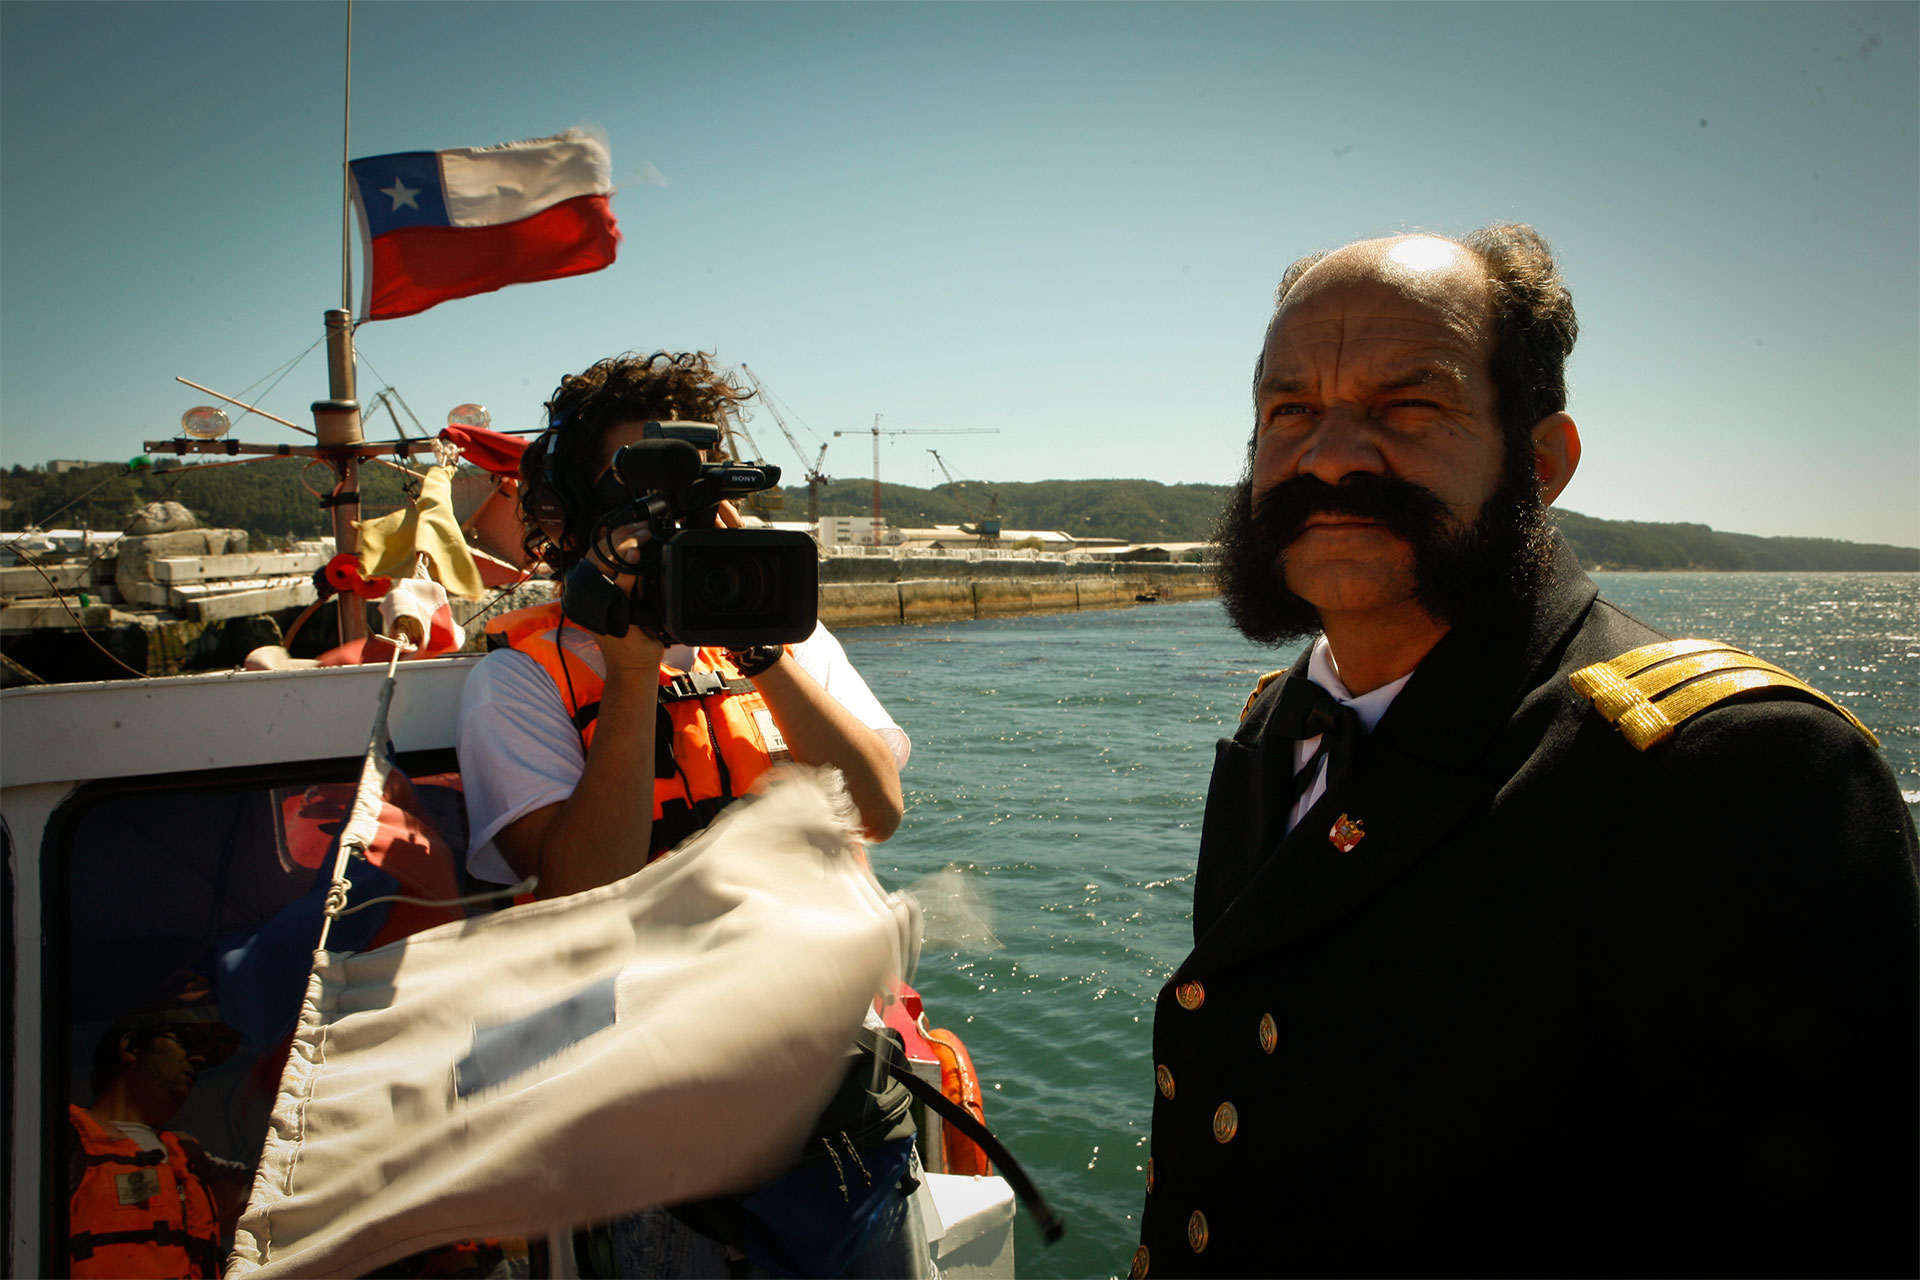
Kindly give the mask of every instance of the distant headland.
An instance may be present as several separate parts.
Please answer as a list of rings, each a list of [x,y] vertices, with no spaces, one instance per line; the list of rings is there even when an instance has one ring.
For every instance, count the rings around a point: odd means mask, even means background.
[[[1920,549],[1802,537],[1767,537],[1718,531],[1702,524],[1610,521],[1556,508],[1550,514],[1584,566],[1590,569],[1648,571],[1920,571]]]
[[[1205,542],[1229,486],[1163,483],[1140,479],[1058,480],[1027,483],[966,482],[927,489],[883,483],[882,508],[888,521],[908,526],[975,521],[991,507],[1008,528],[1059,530],[1075,538],[1113,538],[1136,544]],[[1652,523],[1606,520],[1555,507],[1550,514],[1584,565],[1590,569],[1662,571],[1920,571],[1920,548],[1798,537],[1769,537],[1723,532],[1698,523]],[[819,489],[821,515],[866,515],[872,511],[872,484],[866,480],[838,480]],[[796,519],[806,511],[806,488],[788,488],[782,519]]]
[[[154,468],[129,471],[124,463],[58,463],[39,468],[12,467],[0,475],[0,531],[57,523],[115,532],[149,501],[172,499],[187,504],[207,527],[245,529],[254,549],[267,550],[291,538],[321,536],[324,516],[300,481],[300,467],[273,463],[229,469],[202,469],[161,457]],[[1066,537],[1049,543],[1091,540],[1129,544],[1197,544],[1206,542],[1229,486],[1116,479],[1006,483],[967,481],[925,489],[889,483],[880,486],[884,518],[893,526],[958,525],[997,517],[1009,529],[1058,531]],[[1920,549],[1807,537],[1767,537],[1718,531],[1702,524],[1606,520],[1556,508],[1551,515],[1586,567],[1610,570],[1681,571],[1920,571]],[[816,493],[821,516],[870,516],[874,493],[871,478],[829,480]],[[362,496],[369,516],[394,509],[404,501],[401,475],[376,467],[362,476]],[[808,510],[808,489],[800,484],[778,492],[782,501],[757,513],[777,521],[802,521]]]

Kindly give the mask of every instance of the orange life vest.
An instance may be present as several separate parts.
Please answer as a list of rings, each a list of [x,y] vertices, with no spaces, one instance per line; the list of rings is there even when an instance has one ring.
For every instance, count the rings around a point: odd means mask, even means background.
[[[76,1278],[214,1278],[222,1275],[223,1252],[216,1208],[209,1188],[188,1169],[188,1156],[179,1138],[171,1132],[159,1133],[165,1151],[144,1150],[132,1139],[113,1136],[86,1109],[70,1104],[70,1122],[85,1159],[85,1171],[69,1205],[71,1275]]]
[[[734,666],[722,648],[700,648],[691,670],[684,671],[662,664],[659,675],[659,730],[656,738],[653,831],[649,858],[655,857],[709,824],[722,808],[746,792],[776,759],[785,760],[788,751],[762,696]],[[486,625],[489,647],[508,646],[538,661],[553,680],[584,744],[590,747],[604,688],[604,677],[562,647],[559,632],[563,617],[559,603],[509,612]]]

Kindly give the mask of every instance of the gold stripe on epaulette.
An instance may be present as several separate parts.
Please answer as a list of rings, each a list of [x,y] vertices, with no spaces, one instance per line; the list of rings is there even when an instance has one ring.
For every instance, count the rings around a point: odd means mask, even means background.
[[[1272,682],[1287,674],[1283,669],[1267,673],[1259,678],[1255,690],[1249,695],[1240,714],[1240,720],[1244,721],[1258,697]]]
[[[1602,716],[1617,727],[1635,749],[1644,751],[1666,740],[1689,717],[1735,695],[1768,688],[1789,690],[1838,712],[1878,748],[1877,737],[1851,713],[1824,694],[1780,667],[1719,642],[1687,639],[1651,644],[1574,672],[1570,678],[1575,690],[1591,701]]]

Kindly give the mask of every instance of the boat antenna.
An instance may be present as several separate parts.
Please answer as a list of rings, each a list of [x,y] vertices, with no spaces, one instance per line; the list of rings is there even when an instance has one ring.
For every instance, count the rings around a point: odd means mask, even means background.
[[[347,31],[345,69],[345,89],[343,95],[343,157],[342,172],[343,184],[342,211],[342,309],[350,311],[353,304],[351,289],[352,192],[351,187],[350,144],[353,6],[351,0],[347,1]]]
[[[345,105],[343,109],[343,167],[342,306],[324,313],[328,356],[329,399],[312,404],[318,443],[337,477],[333,490],[321,503],[331,511],[336,554],[354,553],[358,548],[358,532],[355,523],[360,511],[358,484],[361,445],[365,445],[361,409],[356,399],[350,266],[352,200],[350,151],[352,0],[348,0]],[[338,633],[342,644],[366,636],[369,630],[357,597],[351,600],[342,592],[338,606]]]

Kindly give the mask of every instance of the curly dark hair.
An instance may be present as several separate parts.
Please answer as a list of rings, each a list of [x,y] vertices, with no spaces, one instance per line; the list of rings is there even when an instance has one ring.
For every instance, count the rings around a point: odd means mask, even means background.
[[[1509,438],[1526,435],[1539,420],[1566,407],[1567,396],[1565,365],[1577,339],[1578,327],[1572,300],[1548,244],[1531,225],[1501,222],[1468,233],[1458,241],[1485,264],[1492,298],[1494,347],[1489,364],[1501,426]],[[1298,281],[1331,251],[1317,251],[1298,259],[1287,268],[1275,293],[1274,320]],[[1256,392],[1263,372],[1263,354],[1255,363],[1254,383]]]
[[[1564,410],[1567,402],[1566,362],[1577,340],[1578,326],[1572,299],[1547,242],[1530,225],[1504,222],[1470,232],[1460,242],[1487,265],[1492,294],[1494,345],[1490,366],[1502,426],[1510,437],[1526,435],[1541,418]]]
[[[589,495],[595,479],[603,437],[608,429],[623,422],[677,419],[727,425],[736,407],[754,394],[712,363],[712,353],[657,351],[649,355],[628,353],[600,360],[580,373],[564,376],[546,405],[548,428],[528,446],[521,457],[519,513],[526,527],[524,546],[530,563],[541,560],[560,573],[583,554],[596,517]],[[565,519],[556,529],[548,480],[550,470],[562,495]]]

